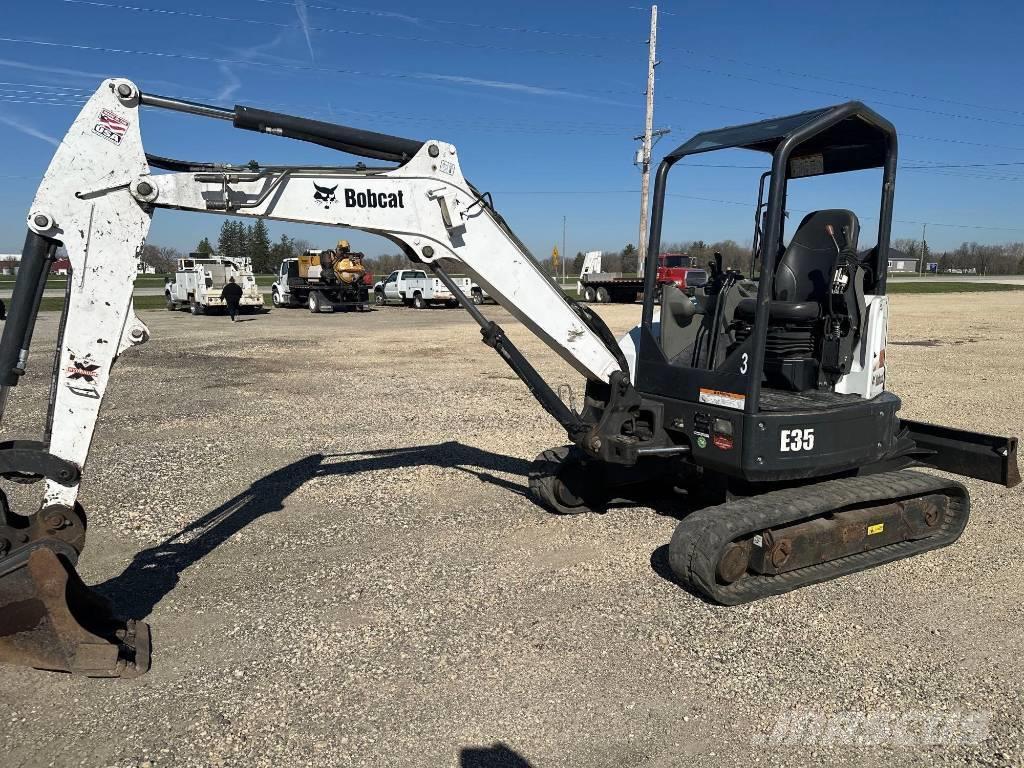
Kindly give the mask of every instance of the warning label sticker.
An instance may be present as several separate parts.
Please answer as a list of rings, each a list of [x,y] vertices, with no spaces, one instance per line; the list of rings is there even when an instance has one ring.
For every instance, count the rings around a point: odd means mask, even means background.
[[[743,410],[745,403],[745,396],[741,394],[709,389],[701,388],[699,395],[699,402],[737,410]]]

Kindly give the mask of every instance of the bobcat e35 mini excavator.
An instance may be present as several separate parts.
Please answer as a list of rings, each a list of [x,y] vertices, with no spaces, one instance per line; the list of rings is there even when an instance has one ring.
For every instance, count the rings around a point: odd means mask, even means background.
[[[42,439],[0,443],[0,474],[11,481],[44,483],[39,509],[15,510],[0,496],[0,661],[94,676],[136,676],[149,668],[149,627],[122,617],[81,581],[74,568],[85,541],[86,516],[76,499],[98,415],[115,358],[150,335],[132,308],[133,280],[154,211],[165,208],[348,227],[386,237],[443,281],[480,325],[483,336],[566,431],[571,445],[546,451],[536,461],[528,483],[538,503],[567,515],[601,508],[610,498],[656,487],[685,489],[704,506],[682,518],[669,546],[669,561],[678,581],[712,601],[736,605],[951,544],[968,523],[969,493],[959,482],[908,469],[920,465],[1008,486],[1019,483],[1015,440],[900,419],[900,399],[885,390],[886,275],[897,161],[897,133],[888,121],[858,102],[698,134],[665,157],[656,173],[642,323],[619,343],[599,317],[554,286],[484,195],[465,180],[455,146],[442,141],[416,141],[239,106],[230,110],[143,93],[129,80],[110,79],[93,94],[58,147],[32,205],[21,265],[0,346],[0,408],[26,369],[32,333],[51,261],[62,244],[71,262]],[[771,167],[762,177],[753,258],[749,275],[712,265],[710,282],[693,300],[669,286],[656,308],[656,267],[670,170],[692,154],[739,147],[771,156]],[[318,144],[380,163],[332,167],[217,164],[148,156],[139,131],[142,105],[233,122],[235,127]],[[787,238],[784,227],[787,186],[792,178],[882,168],[877,244],[865,257],[857,254],[861,223],[849,209],[815,210]],[[581,413],[564,404],[494,322],[488,321],[451,281],[440,260],[457,261],[495,300],[587,379]]]

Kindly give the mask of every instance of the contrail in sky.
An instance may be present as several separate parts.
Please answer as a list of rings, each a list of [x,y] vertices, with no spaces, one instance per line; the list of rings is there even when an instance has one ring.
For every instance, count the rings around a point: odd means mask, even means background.
[[[309,49],[311,60],[315,62],[315,56],[311,40],[310,27],[308,17],[308,11],[305,0],[294,0],[294,4],[297,15]]]
[[[60,141],[56,138],[36,128],[30,124],[11,117],[0,115],[0,123],[8,126],[24,134],[44,141],[54,146],[60,145]]]

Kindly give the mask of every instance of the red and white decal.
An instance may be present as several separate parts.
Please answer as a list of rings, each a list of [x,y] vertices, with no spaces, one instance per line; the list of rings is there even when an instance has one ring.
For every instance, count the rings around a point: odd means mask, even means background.
[[[93,131],[98,135],[108,140],[117,145],[120,144],[129,126],[129,122],[115,113],[106,109],[102,109],[98,121],[95,125]]]

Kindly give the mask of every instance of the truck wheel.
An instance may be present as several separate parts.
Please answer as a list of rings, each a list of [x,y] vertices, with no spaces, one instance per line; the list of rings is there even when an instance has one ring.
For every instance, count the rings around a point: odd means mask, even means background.
[[[275,308],[280,308],[283,304],[279,294],[277,291],[272,291],[272,303]]]
[[[423,295],[416,293],[413,299],[413,307],[417,309],[424,309],[429,306],[428,302],[421,296]]]
[[[610,300],[610,295],[608,290],[603,287],[597,288],[596,297],[596,301],[599,303],[608,303]]]
[[[189,307],[190,313],[194,316],[204,315],[204,309],[202,305],[198,303],[194,298],[190,302]]]
[[[310,291],[308,298],[308,307],[311,313],[317,313],[321,311],[320,293],[316,291]]]
[[[386,303],[386,299],[385,294],[381,291],[377,291],[374,298],[376,306],[384,306]]]
[[[472,300],[473,304],[478,305],[482,305],[484,302],[483,295],[481,290],[472,290]]]
[[[595,302],[596,298],[596,293],[592,287],[587,286],[584,290],[584,301],[591,303]]]

